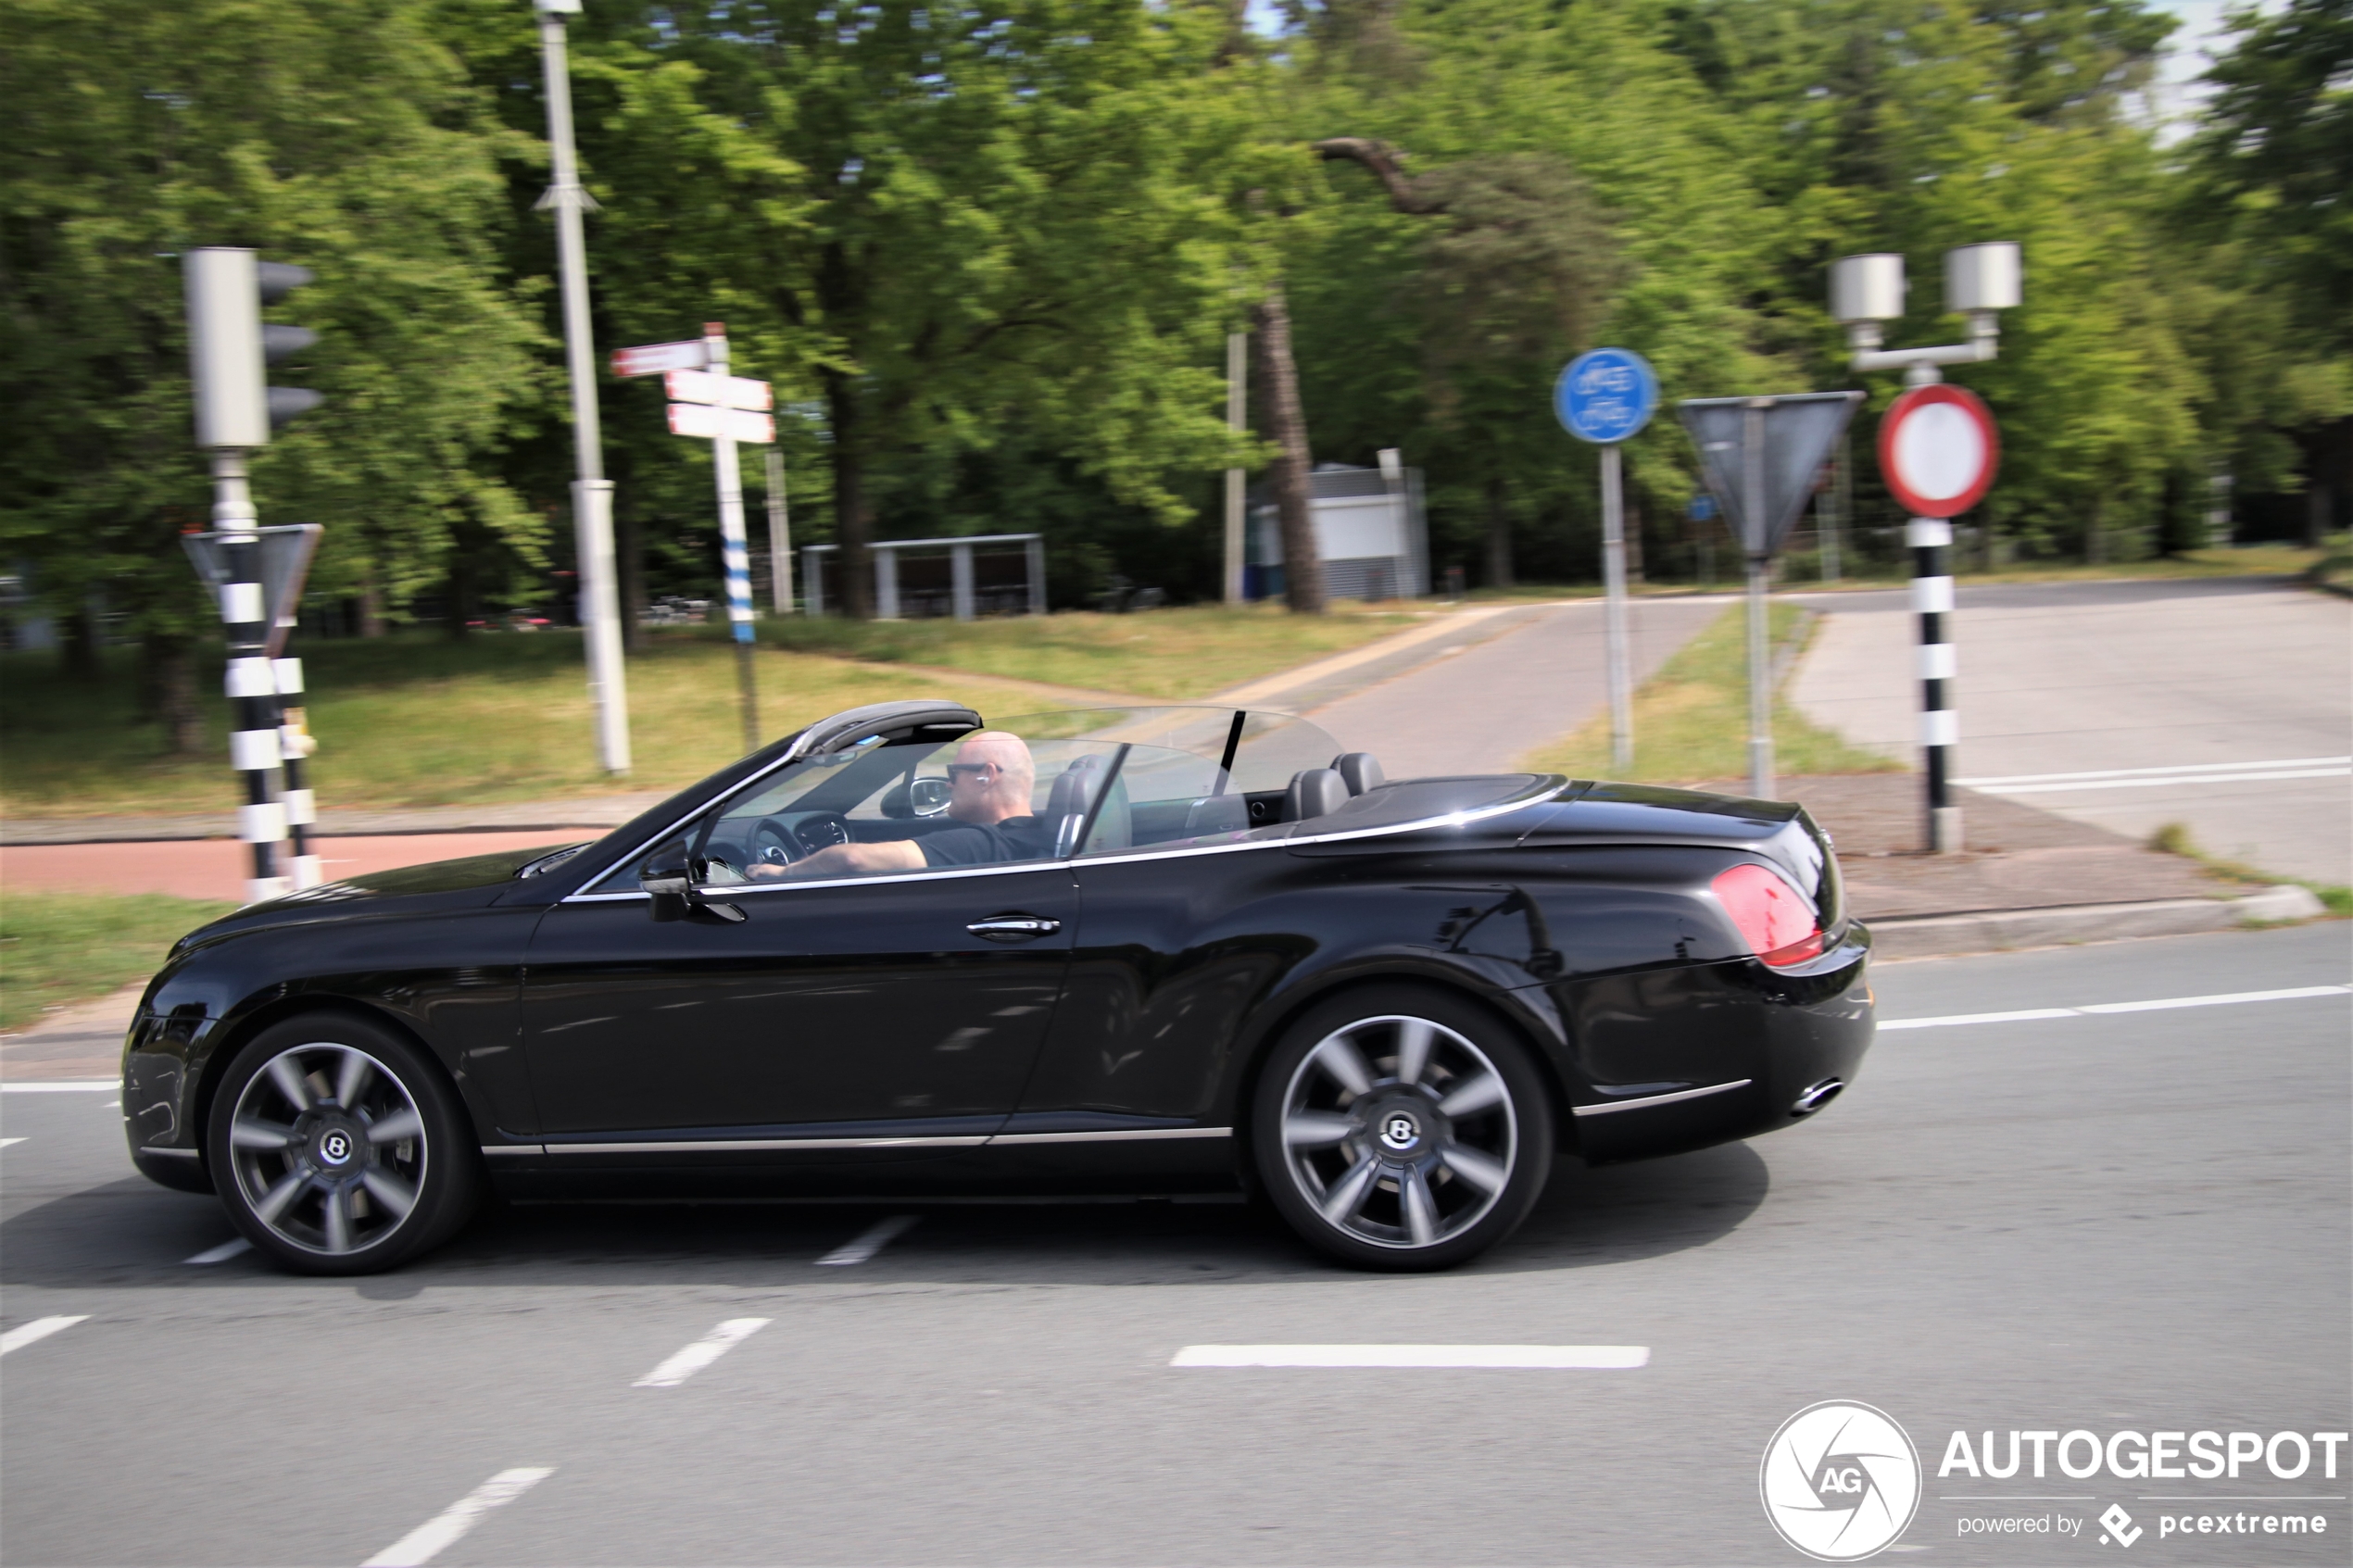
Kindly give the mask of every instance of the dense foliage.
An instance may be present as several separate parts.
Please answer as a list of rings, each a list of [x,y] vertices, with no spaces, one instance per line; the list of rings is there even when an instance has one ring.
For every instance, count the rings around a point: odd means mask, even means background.
[[[799,540],[1044,530],[1057,600],[1078,603],[1115,571],[1189,597],[1215,591],[1220,468],[1273,455],[1224,432],[1223,339],[1268,297],[1287,297],[1313,457],[1361,463],[1391,445],[1427,473],[1436,556],[1480,580],[1592,574],[1592,456],[1553,424],[1547,389],[1567,357],[1605,340],[1649,355],[1669,397],[1864,384],[1883,408],[1895,378],[1855,378],[1822,306],[1828,262],[1858,250],[1903,251],[1916,282],[1892,344],[1951,341],[1936,282],[1945,247],[1996,237],[2025,245],[2027,304],[2004,320],[2001,359],[1957,374],[1994,404],[2008,444],[2002,481],[1979,520],[2021,554],[2115,558],[2197,543],[2215,481],[2291,494],[2313,525],[2342,517],[2353,405],[2353,0],[2302,0],[2241,16],[2196,124],[2164,127],[2146,95],[2171,22],[2131,0],[1299,0],[1277,33],[1249,32],[1224,0],[1014,0],[944,8],[826,0],[594,0],[570,28],[599,350],[729,323],[740,371],[774,380]],[[554,300],[536,26],[522,0],[0,0],[0,552],[86,644],[94,593],[170,685],[207,621],[174,537],[205,516],[208,487],[190,442],[176,254],[191,244],[247,244],[321,275],[282,314],[321,331],[308,381],[332,400],[273,445],[255,469],[264,519],[329,524],[317,585],[360,626],[564,600],[570,446]],[[665,433],[656,387],[607,383],[604,425],[634,593],[710,592],[716,575],[707,451]],[[1629,447],[1629,476],[1654,575],[1685,571],[1693,454],[1669,418]],[[1399,152],[1395,182],[1317,145],[1353,137]],[[1860,438],[1856,521],[1886,521]]]

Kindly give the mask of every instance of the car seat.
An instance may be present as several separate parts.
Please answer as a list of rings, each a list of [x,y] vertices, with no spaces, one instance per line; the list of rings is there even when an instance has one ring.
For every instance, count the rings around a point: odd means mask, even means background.
[[[1044,823],[1052,835],[1053,855],[1066,858],[1077,848],[1077,836],[1094,795],[1101,781],[1103,758],[1089,754],[1075,759],[1053,781],[1046,810],[1042,813]]]
[[[1329,768],[1302,771],[1294,775],[1287,789],[1280,820],[1287,822],[1299,822],[1321,816],[1337,809],[1352,797],[1340,773]]]
[[[1367,752],[1353,752],[1335,757],[1329,768],[1340,774],[1351,796],[1359,796],[1386,783],[1384,772],[1377,759]]]

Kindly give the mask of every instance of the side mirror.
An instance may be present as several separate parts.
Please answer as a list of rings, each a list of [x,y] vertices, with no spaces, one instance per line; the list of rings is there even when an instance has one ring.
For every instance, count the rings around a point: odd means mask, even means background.
[[[661,923],[696,917],[709,917],[730,923],[742,922],[747,917],[736,905],[707,899],[698,887],[705,868],[690,855],[687,841],[681,839],[666,844],[648,853],[640,874],[640,885],[649,896],[651,919]]]
[[[694,898],[694,881],[689,845],[681,838],[661,846],[648,855],[640,875],[641,887],[650,896],[652,920],[664,922],[684,919],[689,913]]]
[[[944,811],[950,802],[951,787],[946,779],[936,777],[919,777],[912,781],[910,787],[911,804],[913,812],[920,817],[930,817]]]

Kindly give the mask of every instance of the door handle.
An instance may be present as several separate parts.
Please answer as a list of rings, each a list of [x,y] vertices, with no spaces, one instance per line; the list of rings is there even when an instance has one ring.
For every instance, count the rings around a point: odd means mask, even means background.
[[[1013,942],[1032,940],[1057,933],[1063,924],[1059,920],[1023,913],[1009,913],[990,917],[969,923],[965,928],[972,935],[997,942]]]

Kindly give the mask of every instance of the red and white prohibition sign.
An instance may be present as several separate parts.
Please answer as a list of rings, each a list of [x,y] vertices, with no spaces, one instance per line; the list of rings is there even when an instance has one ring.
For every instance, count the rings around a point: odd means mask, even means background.
[[[1999,464],[1999,441],[1994,419],[1982,401],[1967,390],[1944,383],[1912,388],[1900,395],[1881,421],[1878,445],[1881,474],[1894,497],[1911,516],[1947,519],[1976,506],[1990,489]]]

